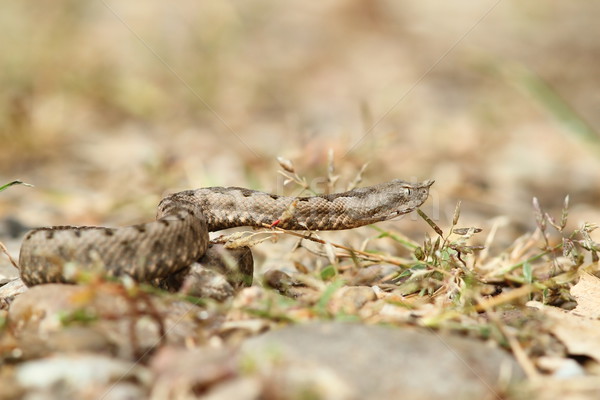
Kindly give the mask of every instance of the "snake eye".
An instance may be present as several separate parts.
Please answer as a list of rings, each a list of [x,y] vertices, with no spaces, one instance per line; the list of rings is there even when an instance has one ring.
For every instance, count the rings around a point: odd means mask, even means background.
[[[412,189],[410,188],[406,188],[406,192],[407,196],[411,196],[412,194]]]

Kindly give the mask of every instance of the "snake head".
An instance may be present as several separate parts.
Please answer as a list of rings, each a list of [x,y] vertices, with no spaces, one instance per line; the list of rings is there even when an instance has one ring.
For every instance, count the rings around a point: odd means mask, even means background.
[[[367,188],[361,197],[360,204],[356,204],[356,218],[364,221],[364,224],[391,219],[398,216],[412,212],[424,203],[428,197],[430,187],[435,181],[431,180],[415,183],[413,183],[397,179]]]
[[[396,215],[408,213],[416,209],[426,201],[429,195],[429,191],[435,180],[429,180],[418,183],[413,183],[397,180],[391,182],[394,192],[396,184],[397,184],[399,188],[395,194],[391,196],[390,202],[395,205],[395,211]]]

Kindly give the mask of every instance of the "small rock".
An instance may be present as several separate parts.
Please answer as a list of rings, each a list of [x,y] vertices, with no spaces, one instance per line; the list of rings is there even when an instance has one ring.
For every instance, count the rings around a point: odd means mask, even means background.
[[[152,391],[152,398],[161,399],[172,398],[186,394],[192,398],[195,393],[207,393],[211,391],[213,386],[237,375],[238,365],[238,358],[233,350],[222,348],[210,348],[206,347],[189,350],[178,348],[164,347],[152,358],[150,366],[155,375],[154,383]]]
[[[274,289],[282,295],[288,297],[296,299],[302,299],[304,302],[309,303],[316,302],[320,296],[320,291],[306,283],[311,280],[306,278],[306,274],[293,274],[291,275],[276,269],[271,269],[273,270],[266,271],[263,276],[263,282],[265,286]],[[300,277],[304,277],[306,279],[301,279]]]
[[[221,273],[201,267],[195,263],[196,267],[191,269],[187,276],[186,276],[180,289],[180,293],[201,298],[210,298],[222,302],[234,296],[236,291]]]
[[[585,369],[578,363],[574,360],[569,358],[545,356],[543,357],[539,357],[536,361],[537,365],[542,369],[546,371],[551,372],[554,377],[564,379],[587,375]]]
[[[8,323],[22,349],[29,347],[32,338],[41,338],[34,342],[43,344],[45,348],[36,347],[41,355],[51,351],[66,350],[69,346],[74,350],[100,351],[104,344],[106,353],[115,354],[115,349],[120,357],[134,357],[163,343],[180,344],[189,344],[208,337],[208,331],[218,327],[211,327],[211,316],[210,312],[192,304],[167,298],[144,294],[130,295],[125,294],[122,287],[111,283],[91,285],[73,285],[51,284],[35,286],[15,299],[8,312]],[[82,329],[88,332],[95,331],[87,339],[79,338]],[[70,330],[76,326],[81,329]],[[134,326],[134,335],[130,334]]]
[[[349,269],[344,275],[345,278],[350,286],[371,286],[379,283],[386,278],[393,277],[401,269],[397,266],[388,264],[382,264],[380,265],[373,265],[362,268],[354,269]]]
[[[252,253],[249,247],[227,248],[221,244],[211,243],[206,252],[197,263],[197,266],[192,266],[192,271],[195,268],[206,269],[221,273],[227,280],[230,285],[237,291],[242,288],[252,286],[254,267]]]
[[[508,386],[524,378],[523,372],[510,355],[500,349],[490,347],[484,343],[453,335],[442,334],[419,329],[339,323],[334,322],[291,326],[247,340],[241,347],[241,358],[254,365],[259,372],[270,384],[274,393],[312,393],[318,398],[361,399],[391,399],[396,398],[417,399],[472,399],[501,398]],[[321,380],[323,376],[329,376],[325,383]],[[334,386],[327,386],[330,381]]]
[[[329,310],[334,314],[340,313],[351,314],[355,314],[368,302],[376,300],[376,295],[373,289],[367,286],[345,286],[336,291],[332,298],[331,302],[328,305]]]
[[[151,381],[151,374],[147,369],[139,365],[98,355],[83,354],[69,356],[61,355],[54,356],[43,359],[26,362],[17,366],[14,376],[16,384],[25,389],[29,390],[29,396],[35,399],[35,394],[43,395],[43,398],[90,398],[90,392],[97,394],[97,398],[114,399],[130,399],[145,398],[143,390],[135,385],[131,385],[132,380],[142,385],[148,385]]]
[[[255,400],[261,398],[261,383],[256,379],[242,377],[237,379],[225,381],[225,382],[215,385],[210,392],[203,396],[202,399],[207,400],[229,400],[233,399],[238,400]]]

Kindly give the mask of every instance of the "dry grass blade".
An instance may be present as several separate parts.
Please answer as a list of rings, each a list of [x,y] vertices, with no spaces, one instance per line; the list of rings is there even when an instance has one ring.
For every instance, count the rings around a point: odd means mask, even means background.
[[[352,182],[348,185],[347,190],[351,190],[357,187],[362,181],[363,175],[367,168],[369,164],[370,163],[366,162],[361,167],[359,171],[356,175]]]
[[[498,315],[491,309],[490,304],[482,301],[478,296],[477,300],[479,305],[486,313],[491,321],[502,334],[508,342],[515,357],[529,378],[533,380],[536,380],[540,378],[540,374],[537,370],[534,364],[521,345],[512,330],[507,328]]]
[[[562,232],[566,225],[568,217],[568,212],[570,199],[569,195],[566,195],[564,201],[561,216],[560,231]]]
[[[253,247],[261,243],[272,239],[273,234],[262,237],[258,236],[269,232],[238,232],[237,234],[233,234],[227,237],[219,239],[224,242],[224,247],[228,249],[234,249],[244,247]]]
[[[518,299],[521,299],[539,289],[532,285],[525,285],[518,288],[496,296],[490,298],[485,300],[481,299],[474,308],[477,312],[485,311],[504,304],[510,303]]]
[[[332,193],[335,191],[335,187],[336,183],[339,178],[339,175],[335,175],[334,153],[333,149],[329,149],[328,152],[327,178],[327,187],[328,193]]]
[[[445,235],[444,234],[440,227],[428,216],[421,210],[417,208],[417,212],[419,216],[425,220],[428,224],[439,236],[443,237]]]
[[[452,226],[456,226],[458,222],[460,215],[460,211],[461,201],[458,201],[455,208],[453,216]]]
[[[411,261],[404,259],[367,252],[356,249],[346,246],[330,242],[313,237],[310,233],[308,234],[299,233],[294,231],[284,229],[266,224],[263,224],[264,227],[275,231],[298,237],[299,238],[309,240],[324,245],[329,243],[332,246],[346,251],[349,257],[353,257],[357,255],[361,256],[364,260],[386,262],[395,265],[404,267]]]
[[[546,243],[546,247],[549,247],[549,242],[548,237],[547,226],[546,222],[547,222],[546,214],[542,208],[537,197],[534,197],[532,202],[534,209],[536,220],[537,225],[543,236]]]
[[[7,257],[11,263],[15,268],[19,270],[20,269],[17,262],[12,258],[8,251],[8,250],[5,245],[1,242],[0,243],[0,249]]]

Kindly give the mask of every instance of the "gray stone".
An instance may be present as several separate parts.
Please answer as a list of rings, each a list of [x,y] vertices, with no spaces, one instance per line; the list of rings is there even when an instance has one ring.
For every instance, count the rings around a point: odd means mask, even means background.
[[[272,378],[273,392],[297,391],[313,393],[319,398],[362,399],[491,399],[502,398],[508,387],[524,378],[522,370],[510,355],[504,351],[476,340],[416,328],[373,326],[335,322],[289,326],[246,341],[241,347],[241,357],[254,366],[267,378]],[[337,387],[332,393],[331,388],[323,391],[324,379]],[[303,375],[300,384],[297,375]]]

